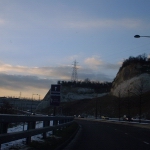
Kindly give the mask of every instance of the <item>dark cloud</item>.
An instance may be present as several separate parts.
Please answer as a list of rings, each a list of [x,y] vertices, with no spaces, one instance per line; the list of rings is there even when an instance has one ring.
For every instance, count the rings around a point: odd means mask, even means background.
[[[45,89],[50,88],[50,85],[55,83],[58,81],[46,79],[41,79],[36,76],[30,76],[16,75],[0,74],[0,84],[1,82],[0,87],[3,88],[4,88],[12,90],[28,89],[30,86],[30,88],[34,88]]]
[[[121,64],[117,63],[119,64],[115,64],[107,63],[108,64],[104,64],[102,67],[106,69],[116,70],[120,70],[119,69],[121,66]]]
[[[96,74],[90,73],[89,74],[85,73],[82,73],[77,76],[82,80],[86,79],[87,78],[91,80],[92,81],[103,81],[112,82],[110,81],[114,80],[105,74],[100,73]]]
[[[34,93],[38,93],[41,97],[44,97],[50,88],[52,83],[53,84],[57,84],[57,81],[61,81],[65,80],[67,81],[71,80],[71,78],[73,70],[72,66],[67,66],[67,65],[55,67],[37,67],[33,68],[17,67],[16,68],[13,75],[9,74],[14,70],[14,66],[5,65],[4,67],[1,67],[1,71],[2,69],[8,73],[0,73],[0,89],[5,92],[5,95],[15,95],[20,91],[25,94],[23,95],[27,95],[31,96],[33,92]],[[108,64],[103,65],[105,66],[91,67],[92,66],[86,67],[79,67],[79,69],[77,69],[77,72],[78,80],[84,80],[87,78],[92,81],[98,81],[102,82],[105,81],[110,82],[114,79],[114,75],[110,75],[112,71],[116,73],[118,68],[119,70],[119,65]],[[3,94],[2,92],[1,95]]]

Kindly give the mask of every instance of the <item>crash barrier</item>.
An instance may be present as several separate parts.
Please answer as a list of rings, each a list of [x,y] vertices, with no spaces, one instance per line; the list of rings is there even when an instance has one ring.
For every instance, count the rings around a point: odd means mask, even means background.
[[[57,116],[48,116],[38,115],[40,116],[33,115],[29,116],[21,115],[9,115],[1,114],[0,117],[0,147],[1,149],[1,144],[13,141],[24,138],[26,138],[26,144],[29,144],[31,141],[31,136],[32,136],[43,133],[42,134],[44,139],[46,138],[46,133],[50,131],[54,131],[61,128],[65,127],[69,125],[73,122],[74,118],[75,117]],[[7,133],[8,125],[12,123],[27,123],[27,130],[23,131],[14,132],[10,133]],[[43,121],[43,127],[41,128],[36,128],[36,122],[38,121]],[[52,126],[50,126],[50,121],[54,122]]]

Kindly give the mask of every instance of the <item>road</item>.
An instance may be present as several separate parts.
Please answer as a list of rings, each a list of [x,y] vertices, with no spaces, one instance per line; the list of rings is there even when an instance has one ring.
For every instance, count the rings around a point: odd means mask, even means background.
[[[102,122],[86,120],[76,120],[80,125],[81,127],[75,138],[73,140],[64,150],[134,150],[150,150],[150,129],[148,129],[127,125],[118,124]]]

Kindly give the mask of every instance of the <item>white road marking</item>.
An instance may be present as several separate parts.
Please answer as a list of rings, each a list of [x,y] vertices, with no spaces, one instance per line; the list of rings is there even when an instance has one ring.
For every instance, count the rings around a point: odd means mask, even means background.
[[[148,145],[149,145],[149,143],[144,141],[143,142]]]

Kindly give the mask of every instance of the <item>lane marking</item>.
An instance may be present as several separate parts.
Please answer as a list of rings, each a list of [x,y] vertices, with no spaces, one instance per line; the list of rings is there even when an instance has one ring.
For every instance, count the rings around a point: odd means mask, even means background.
[[[143,142],[148,145],[149,145],[149,143],[144,141]]]

